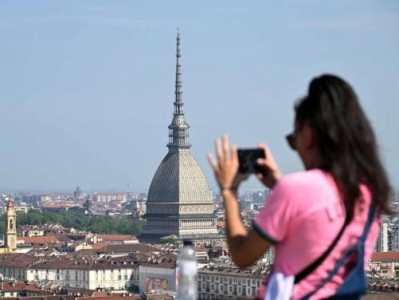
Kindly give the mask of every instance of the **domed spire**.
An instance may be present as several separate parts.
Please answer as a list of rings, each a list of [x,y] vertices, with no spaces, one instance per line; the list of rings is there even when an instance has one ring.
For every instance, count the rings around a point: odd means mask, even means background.
[[[139,239],[146,241],[159,241],[160,237],[175,235],[179,240],[190,239],[202,244],[212,242],[216,240],[222,240],[223,237],[219,235],[216,225],[217,219],[214,213],[214,205],[211,193],[204,174],[190,151],[189,134],[189,125],[185,122],[183,108],[182,77],[181,65],[180,36],[178,31],[176,47],[176,68],[175,95],[173,119],[169,127],[169,141],[168,145],[169,150],[157,169],[150,185],[146,205],[147,209],[145,215],[146,223]]]
[[[180,38],[179,29],[177,29],[176,52],[176,72],[175,89],[175,93],[174,112],[172,121],[170,125],[168,126],[169,130],[169,142],[167,146],[171,150],[187,148],[191,148],[191,144],[189,142],[189,130],[190,126],[185,122],[183,106],[184,105],[183,100],[182,77],[182,73],[180,60],[181,56],[180,47]]]

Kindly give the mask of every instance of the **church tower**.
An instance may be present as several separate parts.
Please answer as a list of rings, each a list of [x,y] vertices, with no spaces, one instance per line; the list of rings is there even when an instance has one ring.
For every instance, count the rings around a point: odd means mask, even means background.
[[[168,152],[159,166],[152,180],[148,194],[147,202],[146,222],[141,239],[153,241],[165,236],[174,237],[179,240],[190,239],[197,243],[204,243],[208,244],[221,239],[216,226],[216,217],[214,213],[214,205],[210,190],[203,173],[197,162],[190,151],[191,145],[189,141],[189,130],[190,126],[186,124],[184,110],[180,42],[180,36],[178,32],[176,47],[176,62],[175,95],[173,118],[168,128],[169,132]]]
[[[13,252],[17,249],[16,242],[17,238],[16,227],[16,212],[13,206],[13,203],[11,197],[8,201],[7,206],[7,210],[5,216],[5,241],[4,248],[7,248],[9,252]]]

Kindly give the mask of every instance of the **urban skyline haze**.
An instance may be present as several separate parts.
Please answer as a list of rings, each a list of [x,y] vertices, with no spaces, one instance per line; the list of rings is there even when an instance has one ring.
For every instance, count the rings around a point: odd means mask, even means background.
[[[167,152],[168,126],[172,118],[174,96],[176,27],[180,28],[182,58],[184,107],[186,120],[190,127],[191,150],[205,174],[211,188],[215,188],[215,181],[205,155],[213,149],[214,139],[227,132],[232,142],[243,147],[253,147],[262,142],[267,143],[284,173],[302,170],[301,162],[286,144],[284,136],[292,130],[293,106],[296,100],[305,95],[309,81],[320,74],[331,73],[341,76],[352,84],[375,130],[382,158],[394,187],[399,189],[399,101],[399,1],[324,1],[304,0],[275,2],[267,1],[206,1],[198,2],[170,1],[1,1],[0,6],[0,191],[74,190],[79,185],[84,191],[109,190],[147,192],[157,167]],[[261,186],[251,179],[243,188],[254,189]]]

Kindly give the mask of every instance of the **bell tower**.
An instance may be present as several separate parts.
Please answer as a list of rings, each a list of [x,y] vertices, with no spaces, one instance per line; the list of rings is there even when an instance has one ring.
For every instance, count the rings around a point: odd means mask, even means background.
[[[7,205],[7,210],[5,216],[5,242],[4,247],[8,249],[9,252],[13,252],[17,249],[16,242],[17,237],[16,228],[16,212],[13,206],[13,203],[12,198],[9,198]]]

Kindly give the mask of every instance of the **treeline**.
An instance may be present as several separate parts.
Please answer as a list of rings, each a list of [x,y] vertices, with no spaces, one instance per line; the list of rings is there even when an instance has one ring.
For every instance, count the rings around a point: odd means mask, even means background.
[[[126,217],[117,218],[112,216],[105,216],[85,214],[83,210],[77,210],[71,211],[71,210],[59,212],[43,213],[37,210],[29,210],[28,213],[17,212],[17,225],[34,225],[55,224],[59,224],[68,228],[73,228],[79,231],[89,231],[93,233],[104,233],[125,234],[138,235],[142,232],[143,221],[132,220],[132,219],[126,216]],[[0,232],[4,232],[4,222],[0,222]]]

